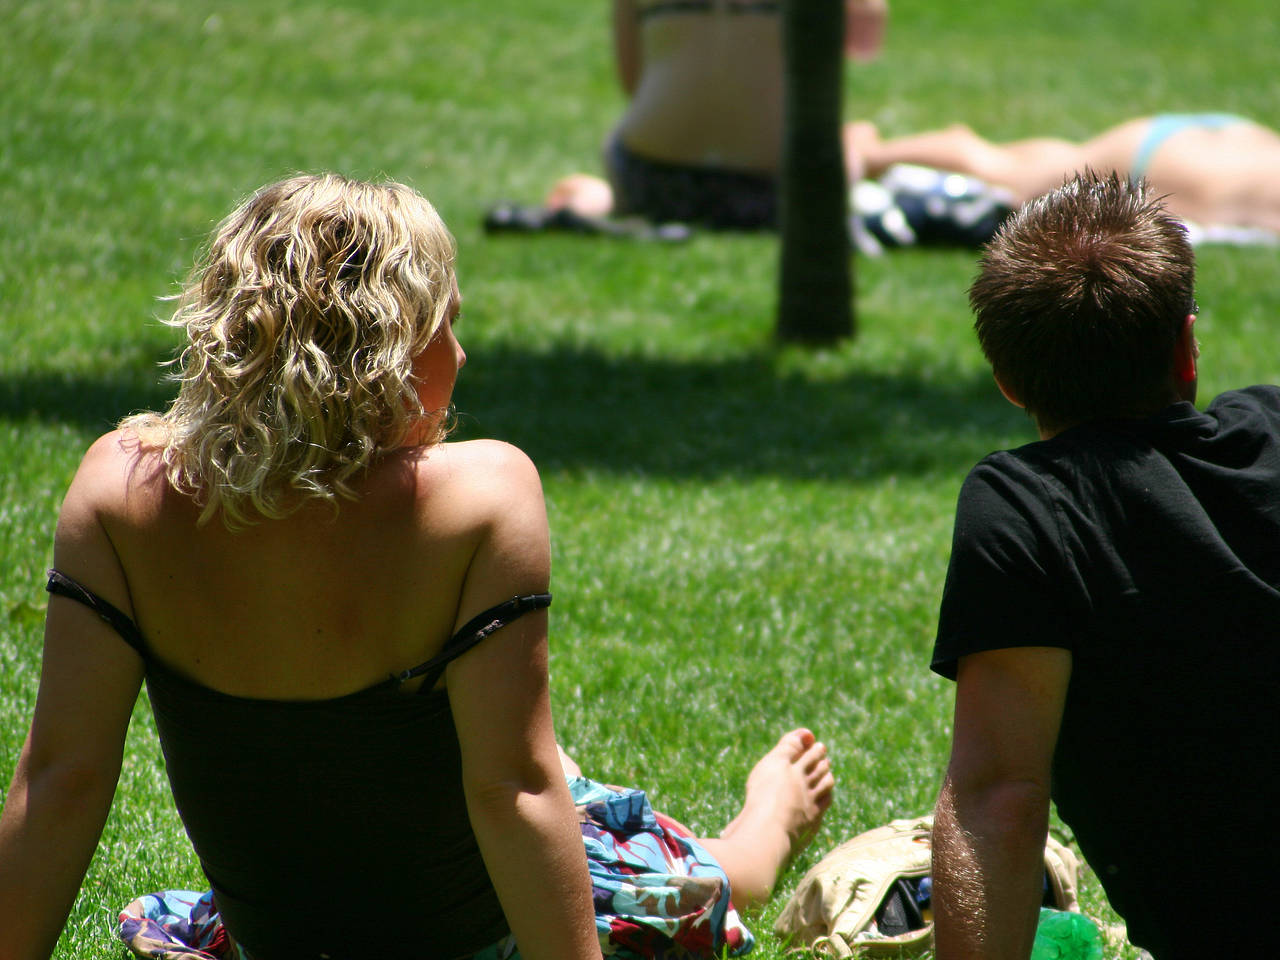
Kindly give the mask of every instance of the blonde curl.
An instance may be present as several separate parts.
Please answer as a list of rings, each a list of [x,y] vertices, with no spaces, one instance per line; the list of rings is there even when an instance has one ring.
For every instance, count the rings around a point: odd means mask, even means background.
[[[415,430],[429,443],[444,438],[445,411],[423,411],[412,372],[413,362],[446,320],[454,289],[455,242],[430,202],[404,184],[365,182],[324,174],[299,176],[261,188],[219,225],[181,293],[169,325],[184,328],[188,342],[176,360],[179,394],[167,412],[135,414],[120,424],[160,450],[171,485],[200,503],[202,523],[219,512],[229,527],[290,514],[308,500],[354,499],[359,476],[380,455],[403,444]]]

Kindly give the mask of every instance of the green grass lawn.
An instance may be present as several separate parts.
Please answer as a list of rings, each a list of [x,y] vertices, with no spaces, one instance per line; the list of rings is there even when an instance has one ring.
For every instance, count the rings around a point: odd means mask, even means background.
[[[829,743],[840,791],[818,839],[783,880],[776,903],[751,917],[763,960],[782,956],[771,923],[804,869],[842,838],[933,805],[948,747],[951,689],[926,670],[958,489],[965,472],[983,453],[1033,438],[1027,419],[999,398],[973,339],[964,294],[975,265],[972,251],[908,251],[857,263],[859,338],[831,350],[778,349],[771,340],[777,248],[769,236],[702,236],[676,247],[570,237],[485,237],[478,226],[486,205],[501,198],[533,201],[557,174],[596,167],[600,142],[623,102],[611,75],[605,0],[356,0],[338,5],[290,0],[0,0],[0,730],[0,781],[7,785],[36,693],[46,570],[59,500],[85,446],[126,412],[163,405],[171,392],[157,367],[177,342],[156,320],[207,230],[249,190],[295,171],[323,169],[409,181],[433,199],[458,236],[466,317],[458,330],[471,358],[455,394],[465,436],[495,436],[521,445],[541,467],[554,534],[553,687],[560,737],[587,772],[648,788],[659,805],[701,831],[716,831],[734,812],[746,771],[785,728],[806,723]],[[1085,135],[1130,116],[1162,110],[1232,110],[1280,127],[1279,27],[1270,0],[1102,0],[1089,4],[900,2],[881,61],[848,72],[846,114],[874,118],[889,135],[963,119],[990,136]],[[137,707],[117,801],[57,958],[119,958],[109,934],[116,910],[137,893],[203,883],[172,806],[145,696]],[[1280,382],[1278,250],[1205,248],[1199,255],[1203,399],[1244,383]],[[1086,872],[1086,907],[1105,916],[1106,904]]]

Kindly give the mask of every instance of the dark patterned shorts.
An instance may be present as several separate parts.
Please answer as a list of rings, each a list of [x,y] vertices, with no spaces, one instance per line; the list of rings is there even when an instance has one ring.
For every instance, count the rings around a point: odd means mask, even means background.
[[[616,212],[621,215],[639,215],[657,223],[680,222],[730,230],[750,230],[773,229],[777,223],[777,184],[774,176],[708,167],[696,167],[666,163],[645,158],[628,149],[615,132],[605,145],[605,164],[615,195]]]

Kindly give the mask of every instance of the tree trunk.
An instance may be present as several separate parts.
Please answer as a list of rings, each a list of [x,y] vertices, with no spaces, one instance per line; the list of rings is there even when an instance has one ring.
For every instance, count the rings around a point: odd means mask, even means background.
[[[786,75],[784,135],[779,190],[780,267],[777,336],[783,340],[826,344],[853,335],[852,252],[848,221],[848,188],[841,143],[843,66],[844,0],[783,0],[783,39]]]

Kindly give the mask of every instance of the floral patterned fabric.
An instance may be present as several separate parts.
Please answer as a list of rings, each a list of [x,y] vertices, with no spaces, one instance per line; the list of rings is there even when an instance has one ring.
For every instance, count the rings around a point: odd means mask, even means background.
[[[730,902],[729,880],[717,861],[678,823],[652,809],[643,791],[608,787],[585,778],[568,780],[577,808],[593,886],[597,928],[604,955],[622,960],[695,958],[745,954],[755,942]]]
[[[212,892],[200,893],[189,891],[172,890],[144,896],[130,903],[120,914],[118,935],[136,956],[158,960],[249,960],[242,950],[230,941],[217,910],[212,901]]]
[[[755,943],[730,902],[729,881],[722,868],[682,825],[652,810],[643,791],[608,787],[583,777],[567,780],[578,814],[592,881],[597,929],[604,955],[622,960],[683,960],[744,955]],[[135,956],[155,960],[253,960],[228,936],[210,892],[167,891],[135,899],[120,915],[119,936]],[[515,939],[510,936],[477,952],[471,960],[520,960]],[[281,923],[306,924],[306,917],[281,917]],[[387,922],[385,917],[370,917],[371,926]]]

